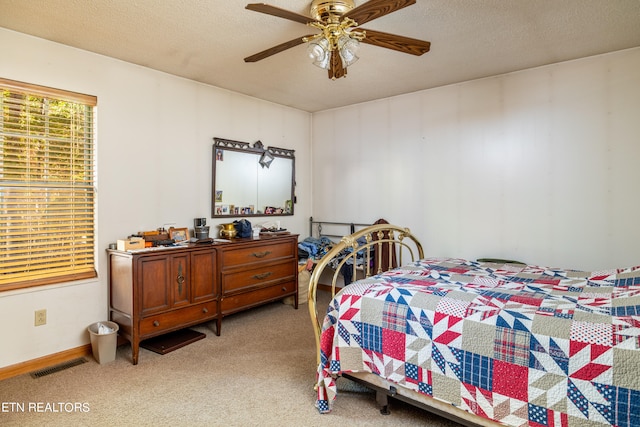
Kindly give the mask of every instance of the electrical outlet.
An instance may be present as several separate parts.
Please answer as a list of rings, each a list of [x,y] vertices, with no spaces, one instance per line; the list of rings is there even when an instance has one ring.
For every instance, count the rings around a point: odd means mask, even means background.
[[[37,326],[45,325],[46,323],[46,309],[41,309],[43,310],[36,310],[35,313],[35,320],[34,325]]]

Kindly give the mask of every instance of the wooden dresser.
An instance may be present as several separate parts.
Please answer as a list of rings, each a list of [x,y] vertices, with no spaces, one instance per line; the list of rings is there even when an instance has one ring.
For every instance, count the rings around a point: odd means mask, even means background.
[[[139,344],[142,340],[211,320],[219,320],[218,307],[219,292],[216,277],[216,252],[212,244],[205,247],[188,247],[133,251],[129,252],[109,250],[110,315],[111,320],[119,324],[119,334],[131,342],[133,364],[138,364]]]
[[[269,237],[242,239],[234,239],[229,243],[216,243],[212,245],[193,245],[182,247],[128,251],[108,250],[110,305],[110,319],[120,325],[119,334],[131,343],[133,365],[138,363],[140,341],[208,321],[216,320],[216,333],[220,336],[222,317],[228,315],[289,296],[295,296],[295,308],[298,309],[297,262],[297,234]]]
[[[266,302],[278,300],[288,296],[294,296],[294,307],[298,309],[297,249],[298,235],[285,235],[284,236],[262,237],[258,239],[236,239],[234,243],[217,245],[220,286],[220,313],[221,317],[259,305]]]

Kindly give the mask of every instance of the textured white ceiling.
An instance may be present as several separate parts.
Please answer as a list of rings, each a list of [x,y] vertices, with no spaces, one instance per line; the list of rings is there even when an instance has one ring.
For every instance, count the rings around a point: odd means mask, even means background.
[[[243,6],[252,1],[230,0],[0,0],[0,26],[270,101],[313,112],[420,90],[633,47],[640,46],[640,0],[418,0],[416,4],[365,24],[367,28],[431,41],[431,52],[419,57],[365,44],[361,46],[359,61],[349,68],[347,78],[330,81],[325,71],[313,66],[307,58],[306,46],[301,45],[255,63],[244,63],[243,58],[278,44],[317,31],[295,22],[247,10]],[[269,0],[268,4],[308,16],[310,0]]]

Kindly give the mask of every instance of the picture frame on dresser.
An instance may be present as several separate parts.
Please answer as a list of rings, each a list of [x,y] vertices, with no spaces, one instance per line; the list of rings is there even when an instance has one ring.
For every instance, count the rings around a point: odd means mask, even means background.
[[[176,242],[182,242],[188,240],[189,238],[188,228],[177,228],[171,227],[169,230],[169,238],[174,240]]]

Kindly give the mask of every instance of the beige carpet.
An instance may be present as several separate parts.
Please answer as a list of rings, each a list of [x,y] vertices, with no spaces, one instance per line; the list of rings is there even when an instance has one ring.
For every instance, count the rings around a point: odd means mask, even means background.
[[[35,379],[28,374],[0,381],[0,426],[144,426],[322,426],[352,425],[391,426],[413,425],[452,427],[457,424],[394,400],[390,404],[391,415],[381,415],[375,402],[375,395],[370,393],[340,392],[331,414],[320,415],[314,406],[315,346],[306,303],[296,311],[290,305],[274,303],[224,318],[222,325],[222,336],[214,336],[214,324],[205,324],[193,329],[206,333],[207,337],[168,354],[160,355],[141,348],[139,365],[131,365],[130,345],[119,346],[116,361],[101,366],[90,356],[87,363]]]

